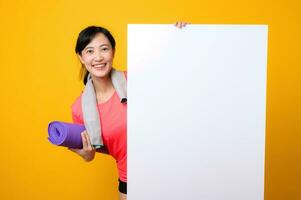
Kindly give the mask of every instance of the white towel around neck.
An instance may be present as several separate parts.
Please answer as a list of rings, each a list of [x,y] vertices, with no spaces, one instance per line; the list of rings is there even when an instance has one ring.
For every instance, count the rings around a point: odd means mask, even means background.
[[[101,126],[99,117],[99,113],[97,104],[97,100],[95,91],[90,73],[87,78],[87,82],[82,95],[82,107],[84,123],[86,130],[88,133],[92,146],[96,149],[100,148],[104,146],[103,141],[101,135]],[[127,103],[127,83],[126,78],[124,72],[115,70],[116,69],[112,69],[110,75],[111,73],[111,78],[113,86],[119,97],[121,103]]]

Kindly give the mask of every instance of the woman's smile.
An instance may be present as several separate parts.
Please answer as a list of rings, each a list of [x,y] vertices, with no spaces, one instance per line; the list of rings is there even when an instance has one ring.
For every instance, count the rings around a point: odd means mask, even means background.
[[[92,65],[93,68],[98,69],[104,69],[106,67],[106,63],[102,63],[100,64],[96,64]]]

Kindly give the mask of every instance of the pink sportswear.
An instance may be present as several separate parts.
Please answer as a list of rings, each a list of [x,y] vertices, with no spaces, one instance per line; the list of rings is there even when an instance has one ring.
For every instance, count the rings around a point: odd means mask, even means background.
[[[103,103],[98,104],[99,113],[101,128],[103,143],[107,147],[109,154],[115,158],[117,164],[119,179],[124,182],[127,182],[127,104],[121,103],[117,93],[115,91],[111,98],[107,101]],[[81,94],[71,106],[72,110],[73,123],[84,124],[83,120],[83,116],[81,104]]]

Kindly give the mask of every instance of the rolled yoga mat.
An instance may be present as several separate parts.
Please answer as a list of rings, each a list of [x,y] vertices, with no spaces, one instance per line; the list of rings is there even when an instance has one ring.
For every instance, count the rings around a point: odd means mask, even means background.
[[[59,146],[63,146],[67,147],[74,148],[82,149],[83,145],[82,144],[81,132],[85,130],[84,126],[79,124],[75,124],[57,121],[54,121],[48,124],[48,135],[49,135],[48,139],[51,143]]]

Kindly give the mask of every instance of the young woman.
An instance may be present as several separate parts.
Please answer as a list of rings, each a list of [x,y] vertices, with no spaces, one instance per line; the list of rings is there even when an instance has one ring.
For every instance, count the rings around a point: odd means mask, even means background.
[[[85,86],[89,75],[91,77],[95,92],[97,103],[97,108],[99,112],[99,116],[101,127],[101,136],[103,140],[104,147],[100,148],[100,152],[104,152],[109,154],[115,158],[117,165],[119,177],[119,184],[120,200],[126,199],[127,189],[127,104],[120,101],[111,79],[111,75],[115,50],[115,40],[109,31],[102,27],[90,26],[81,31],[78,37],[75,50],[82,64],[81,73]],[[96,150],[91,143],[87,130],[81,133],[83,144],[83,149],[69,149],[82,157],[85,161],[93,161],[96,151]],[[84,124],[82,105],[82,93],[72,105],[72,115],[74,123]],[[174,25],[180,28],[185,27],[187,23],[183,22],[178,22]]]

